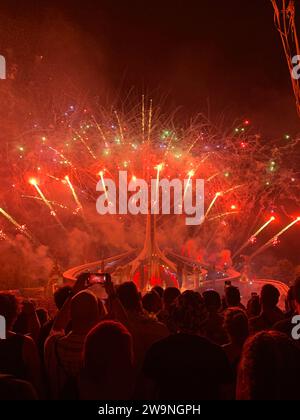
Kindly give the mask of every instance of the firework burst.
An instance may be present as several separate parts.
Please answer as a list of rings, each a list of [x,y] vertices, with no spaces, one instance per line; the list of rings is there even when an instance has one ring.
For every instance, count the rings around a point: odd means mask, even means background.
[[[12,224],[5,226],[5,232],[14,227],[31,240],[31,231],[38,242],[48,246],[52,254],[61,257],[64,242],[71,246],[70,235],[77,231],[79,240],[87,244],[80,254],[83,260],[87,260],[92,248],[97,255],[108,255],[117,250],[129,249],[141,245],[145,223],[143,216],[120,215],[103,217],[97,214],[95,205],[97,198],[96,185],[100,178],[104,184],[104,178],[117,179],[119,171],[126,170],[131,179],[156,179],[157,189],[161,178],[188,178],[187,187],[192,178],[205,179],[205,215],[203,224],[196,227],[186,227],[183,222],[184,217],[179,215],[159,216],[157,222],[159,239],[164,246],[186,253],[185,244],[192,240],[196,242],[197,258],[206,258],[208,253],[219,253],[227,249],[237,256],[244,247],[255,246],[260,232],[267,231],[271,219],[265,223],[266,217],[271,211],[289,220],[292,226],[293,214],[299,205],[298,174],[296,170],[296,150],[299,139],[285,138],[267,142],[252,131],[248,120],[226,130],[216,128],[201,117],[187,127],[176,127],[173,120],[166,118],[164,122],[156,113],[152,103],[143,97],[141,107],[126,114],[115,110],[110,113],[100,110],[90,110],[71,103],[52,124],[43,126],[43,121],[33,121],[31,127],[24,131],[17,141],[11,141],[8,153],[4,184],[6,188],[1,191],[1,214]],[[32,196],[32,187],[37,192]],[[14,214],[19,223],[8,212]],[[6,240],[3,232],[1,238]]]

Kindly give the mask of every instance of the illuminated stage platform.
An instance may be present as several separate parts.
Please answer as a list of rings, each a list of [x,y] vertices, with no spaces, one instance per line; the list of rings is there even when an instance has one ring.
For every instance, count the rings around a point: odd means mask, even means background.
[[[222,297],[224,290],[225,281],[230,280],[232,285],[237,286],[240,291],[243,303],[246,304],[252,292],[260,293],[262,286],[267,283],[272,284],[280,290],[280,307],[284,309],[284,302],[288,289],[287,285],[278,281],[266,279],[254,279],[251,281],[241,281],[241,274],[232,268],[228,268],[226,271],[216,270],[217,278],[214,280],[207,279],[207,273],[211,268],[206,264],[178,254],[170,250],[162,251],[159,247],[156,238],[156,220],[154,215],[148,214],[147,217],[145,239],[142,250],[134,250],[104,259],[72,268],[66,271],[63,275],[65,283],[74,283],[79,274],[85,272],[108,272],[112,274],[113,281],[117,284],[133,279],[143,294],[150,289],[153,285],[158,284],[162,285],[163,287],[174,286],[178,287],[182,290],[197,290],[201,293],[209,288],[217,290]]]

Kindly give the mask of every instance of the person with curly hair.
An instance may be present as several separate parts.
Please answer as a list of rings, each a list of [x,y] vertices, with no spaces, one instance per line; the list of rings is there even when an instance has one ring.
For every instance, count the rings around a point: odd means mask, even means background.
[[[237,400],[299,400],[300,396],[299,391],[300,363],[300,351],[295,342],[285,334],[277,331],[262,331],[251,337],[246,341],[239,366],[236,393]]]
[[[232,383],[232,374],[230,366],[225,354],[221,347],[211,342],[202,335],[204,322],[207,318],[207,312],[202,297],[198,293],[191,291],[186,291],[178,297],[173,304],[172,311],[173,320],[176,327],[176,333],[157,342],[147,352],[143,368],[142,397],[170,400],[191,400],[195,399],[210,400],[227,397],[226,389],[229,389],[228,385]]]

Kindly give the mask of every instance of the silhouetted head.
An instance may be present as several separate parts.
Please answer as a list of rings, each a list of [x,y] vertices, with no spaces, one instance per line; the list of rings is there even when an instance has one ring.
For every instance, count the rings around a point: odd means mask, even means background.
[[[295,294],[294,290],[294,286],[291,286],[288,291],[287,294],[285,301],[285,308],[286,312],[290,313],[294,313],[296,309]]]
[[[156,314],[161,310],[162,306],[162,302],[160,297],[157,292],[156,292],[152,290],[144,295],[142,299],[142,303],[143,307],[147,312]]]
[[[177,298],[172,306],[171,313],[171,317],[178,331],[188,333],[195,334],[199,334],[202,332],[202,328],[203,324],[207,318],[207,312],[205,306],[201,297],[198,293],[191,291],[186,291]]]
[[[155,291],[160,297],[161,299],[163,296],[164,290],[161,286],[157,285],[153,287],[152,290],[153,291]]]
[[[13,295],[14,294],[1,292],[0,295],[0,315],[4,317],[6,321],[6,325],[7,331],[11,329],[17,317],[18,313],[19,306],[17,298]]]
[[[129,311],[141,311],[142,309],[141,300],[140,295],[136,286],[134,282],[124,282],[124,283],[120,285],[117,289],[117,295],[125,309]]]
[[[62,287],[61,287],[54,292],[54,299],[56,307],[60,310],[64,304],[68,297],[70,297],[71,291],[72,293],[72,288],[69,286],[64,286]]]
[[[209,313],[215,313],[219,311],[221,307],[221,300],[220,296],[218,292],[214,290],[207,290],[203,292],[204,303]]]
[[[72,331],[74,332],[83,334],[88,332],[95,324],[99,322],[100,318],[99,309],[99,302],[96,296],[92,293],[86,290],[83,290],[72,297],[71,304],[71,309]]]
[[[254,295],[256,296],[252,296],[247,303],[247,313],[249,317],[254,317],[259,315],[261,311],[261,307],[260,300],[258,295]]]
[[[234,307],[239,306],[241,301],[240,292],[238,288],[238,287],[230,285],[225,288],[225,296],[226,302],[228,307]]]
[[[277,288],[274,286],[270,284],[264,284],[261,290],[260,299],[263,309],[275,309],[276,306],[279,300],[280,294]]]
[[[169,309],[170,306],[181,293],[179,289],[175,287],[167,287],[164,291],[163,297],[163,301],[165,309]]]
[[[258,333],[247,340],[244,346],[238,372],[237,389],[237,399],[256,400],[299,400],[300,355],[300,351],[294,341],[285,334],[273,331],[264,331]]]
[[[132,339],[131,335],[125,327],[121,323],[113,321],[102,321],[95,326],[88,334],[85,341],[83,355],[83,360],[85,372],[90,379],[95,382],[106,380],[111,375],[121,375],[128,372],[131,369],[133,361],[133,354]]]
[[[243,309],[231,307],[225,311],[224,322],[224,328],[229,337],[232,342],[239,343],[243,343],[247,338],[249,334],[248,319],[247,315]]]
[[[49,318],[48,311],[44,308],[38,308],[36,311],[37,316],[39,320],[41,326],[45,324],[47,322]]]

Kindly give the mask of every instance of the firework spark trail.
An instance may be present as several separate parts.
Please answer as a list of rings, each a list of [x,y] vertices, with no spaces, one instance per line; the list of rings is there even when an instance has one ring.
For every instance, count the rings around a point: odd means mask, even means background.
[[[9,214],[2,208],[0,206],[0,213],[10,221],[17,229],[31,240],[33,241],[33,237],[32,236],[29,232],[25,225],[21,225]]]
[[[91,148],[83,138],[80,134],[80,133],[75,130],[73,130],[76,135],[77,135],[81,142],[86,148],[89,153],[93,158],[94,159],[96,160],[97,158],[95,154]]]
[[[206,182],[208,182],[212,180],[220,174],[220,172],[218,172],[214,174],[207,179]]]
[[[103,175],[105,174],[103,173],[105,172],[101,171],[100,170],[99,175],[101,179],[103,190],[105,194],[106,198],[107,202],[108,200],[108,196],[106,187]]]
[[[228,193],[231,192],[236,189],[241,187],[241,185],[239,185],[230,188],[223,192],[217,192],[211,202],[207,209],[207,210],[204,216],[203,222],[206,220],[208,215],[212,209],[218,197],[223,196]],[[238,213],[236,212],[226,212],[223,214],[228,215],[226,214]],[[220,218],[220,215],[219,215],[215,218]],[[213,220],[213,218],[209,219],[212,220]]]
[[[0,229],[0,240],[8,241],[6,240],[8,240],[8,236],[6,235],[2,229]]]
[[[2,240],[6,240],[7,236],[3,231],[4,230],[0,229],[0,239]]]
[[[157,197],[159,186],[160,173],[163,168],[163,164],[161,163],[159,164],[158,164],[156,168],[157,170],[156,186],[156,197]]]
[[[256,237],[273,221],[275,220],[275,218],[273,215],[269,220],[258,229],[249,239],[250,242],[251,238]]]
[[[150,99],[150,103],[148,119],[148,143],[150,143],[151,136],[152,124],[152,116],[153,112],[152,105],[152,99]]]
[[[47,174],[48,177],[53,179],[59,182],[61,181],[61,179],[53,175],[49,174]]]
[[[238,186],[234,186],[226,190],[222,193],[224,195],[237,189],[241,188],[243,185],[236,185]]]
[[[169,153],[171,151],[172,147],[173,135],[171,135],[168,142],[165,153],[164,154],[164,161],[166,161]]]
[[[207,217],[215,203],[218,197],[219,197],[223,194],[221,192],[217,192],[211,202],[207,209],[206,213],[205,213],[203,221],[206,220]]]
[[[278,238],[289,229],[294,225],[300,221],[300,217],[297,217],[294,221],[290,223],[286,226],[279,232],[275,235],[269,240],[264,244],[256,251],[252,254],[250,256],[251,260],[253,258],[260,253],[273,244],[276,239]]]
[[[163,168],[163,164],[161,163],[154,168],[157,170],[156,182],[155,195],[155,200],[153,203],[153,207],[151,202],[151,211],[154,211],[156,215],[159,211],[159,210],[157,207],[157,203],[159,200],[159,185],[160,173]]]
[[[142,138],[144,142],[145,139],[145,97],[146,96],[142,95],[142,123],[141,121],[142,127]]]
[[[66,182],[70,189],[74,199],[83,216],[84,216],[83,207],[80,201],[72,184],[70,180],[68,175],[67,174],[64,178],[64,179]]]
[[[188,178],[185,188],[183,198],[184,200],[186,195],[187,190],[189,187],[191,178],[195,175],[195,174],[194,170],[190,170],[188,173]]]
[[[122,125],[117,111],[116,110],[114,111],[116,116],[119,128],[119,132],[122,144],[123,142],[124,144],[124,137]]]
[[[212,221],[226,216],[229,215],[240,213],[237,211],[228,211],[230,212],[225,212],[215,216],[208,218],[207,221]]]
[[[251,235],[249,239],[243,243],[239,249],[233,254],[232,258],[234,258],[245,248],[252,242],[253,238],[256,238],[271,222],[275,220],[275,218],[274,216],[270,216],[272,217],[266,222],[252,235]]]
[[[31,178],[29,181],[30,185],[34,186],[34,187],[40,196],[42,200],[49,209],[52,216],[54,216],[58,223],[62,228],[64,230],[66,230],[65,226],[62,223],[58,217],[52,205],[47,199],[39,187],[36,179]]]
[[[106,147],[108,146],[106,136],[105,136],[103,131],[100,125],[97,121],[94,115],[92,115],[92,118],[94,122],[95,123],[98,130],[99,131],[102,138],[105,144],[105,148]]]
[[[65,155],[60,152],[56,149],[50,146],[48,146],[49,149],[53,151],[61,157],[64,161],[64,162],[73,168],[76,169],[76,168],[70,160],[65,157]]]
[[[194,142],[192,142],[192,143],[189,147],[187,151],[187,153],[190,153],[194,147],[197,143],[200,138],[201,140],[201,136],[198,136]]]
[[[203,164],[210,156],[209,152],[208,154],[205,154],[207,155],[203,157],[198,164],[197,168],[195,169],[198,169],[202,163]]]
[[[68,207],[62,204],[55,201],[48,200],[52,205],[57,206],[63,209],[70,210]],[[40,201],[43,201],[41,197],[34,196],[28,195],[21,195],[22,198],[27,198],[36,200]]]
[[[1,240],[6,242],[13,246],[17,246],[16,245],[15,241],[10,238],[1,228],[0,231],[0,242]]]

